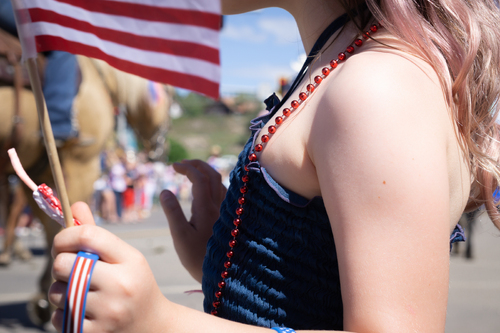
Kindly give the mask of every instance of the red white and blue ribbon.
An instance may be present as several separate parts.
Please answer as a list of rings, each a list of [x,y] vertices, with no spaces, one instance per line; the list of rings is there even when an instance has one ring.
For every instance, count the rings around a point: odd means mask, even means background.
[[[99,258],[98,255],[92,254],[85,252],[79,252],[73,266],[69,280],[64,311],[63,326],[62,333],[79,333],[83,332],[83,323],[85,316],[85,311],[87,296],[94,267]]]

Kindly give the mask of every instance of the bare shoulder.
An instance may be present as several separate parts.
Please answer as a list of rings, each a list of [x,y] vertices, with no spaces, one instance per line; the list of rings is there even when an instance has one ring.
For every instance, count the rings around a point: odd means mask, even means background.
[[[331,73],[331,77],[326,80],[317,104],[312,139],[316,138],[318,142],[322,142],[325,135],[332,135],[333,139],[340,134],[355,134],[369,140],[374,139],[373,134],[382,133],[403,139],[412,140],[422,135],[433,136],[433,143],[439,142],[445,145],[449,136],[450,126],[449,111],[437,75],[429,64],[414,56],[382,47],[374,47],[353,56]]]
[[[430,65],[424,61],[414,56],[380,47],[374,47],[364,52],[353,56],[341,67],[329,86],[325,88],[325,93],[321,98],[336,108],[361,110],[366,106],[373,110],[380,112],[397,112],[397,114],[411,116],[416,114],[411,111],[417,108],[429,110],[427,117],[432,115],[436,109],[447,110],[445,99],[437,75]],[[380,106],[380,109],[373,109]]]

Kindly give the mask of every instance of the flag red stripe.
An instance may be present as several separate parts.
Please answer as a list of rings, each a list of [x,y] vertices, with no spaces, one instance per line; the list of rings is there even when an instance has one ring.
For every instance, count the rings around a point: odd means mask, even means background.
[[[80,328],[83,328],[84,312],[83,306],[84,306],[87,287],[90,281],[89,279],[90,275],[90,271],[92,267],[93,263],[91,259],[86,258],[82,268],[87,267],[86,268],[84,272],[84,282],[83,287],[81,291],[80,308],[80,312],[78,316],[78,322],[77,326],[78,330],[78,333],[80,332]],[[86,267],[87,262],[87,261],[91,261],[90,262]]]
[[[74,295],[73,306],[71,310],[71,321],[70,332],[74,332],[74,322],[77,317],[75,312],[76,304],[75,304],[78,297],[78,287],[83,276],[85,263],[85,258],[81,257],[78,257],[79,261],[82,261],[80,272],[78,277],[76,283],[74,283],[73,287],[76,288]]]
[[[107,28],[96,27],[89,23],[39,8],[31,8],[29,11],[32,22],[46,22],[58,24],[62,26],[93,34],[101,39],[139,49],[193,58],[207,61],[215,64],[219,64],[219,53],[218,49],[190,42],[184,42],[151,37],[140,36],[134,34]]]
[[[126,2],[108,1],[71,0],[56,0],[56,1],[79,7],[86,10],[96,12],[113,15],[124,16],[143,20],[190,25],[208,28],[216,31],[220,30],[221,20],[221,16],[217,14],[199,11],[173,8],[159,7],[139,4]]]
[[[38,52],[54,50],[60,50],[82,55],[103,60],[118,69],[127,72],[138,75],[153,81],[170,84],[184,89],[193,90],[214,98],[219,98],[218,83],[196,76],[184,73],[143,65],[114,57],[103,52],[99,49],[88,45],[66,40],[59,37],[44,35],[35,37]]]
[[[69,308],[70,298],[71,292],[73,288],[73,282],[75,278],[75,274],[71,274],[71,278],[69,282],[69,287],[67,291],[65,306],[66,311],[64,323],[65,323],[65,327],[63,327],[63,332],[66,332],[66,328],[69,322],[70,325],[71,323],[71,318],[72,320],[71,312]],[[73,269],[75,269],[80,258],[78,256],[77,259],[74,265]]]

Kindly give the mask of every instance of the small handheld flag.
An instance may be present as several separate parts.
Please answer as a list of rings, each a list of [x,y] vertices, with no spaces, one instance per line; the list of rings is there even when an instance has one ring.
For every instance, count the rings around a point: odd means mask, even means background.
[[[59,50],[103,60],[118,69],[155,81],[195,91],[214,98],[219,97],[220,67],[219,53],[220,7],[220,0],[191,0],[187,1],[171,0],[13,0],[23,17],[20,28],[23,32],[24,39],[34,39],[37,52]],[[25,51],[33,52],[33,48],[23,47]],[[23,43],[23,45],[32,45],[33,41]]]

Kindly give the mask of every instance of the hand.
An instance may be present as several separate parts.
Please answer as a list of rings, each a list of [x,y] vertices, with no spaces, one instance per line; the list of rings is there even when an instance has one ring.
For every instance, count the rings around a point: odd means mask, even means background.
[[[182,210],[178,201],[173,193],[166,190],[161,193],[160,198],[161,204],[169,223],[176,251],[183,265],[195,279],[201,282],[202,274],[202,265],[206,250],[208,240],[212,234],[212,228],[219,216],[220,206],[226,194],[226,189],[221,182],[221,175],[206,163],[199,160],[188,160],[181,163],[174,163],[173,166],[176,172],[186,175],[193,184],[192,190],[193,198],[191,213],[192,211],[191,219],[188,221]]]
[[[78,251],[85,251],[97,254],[101,257],[94,269],[87,298],[84,326],[84,332],[88,333],[97,332],[132,332],[161,331],[155,324],[158,317],[165,313],[168,302],[161,293],[146,260],[140,252],[106,230],[95,226],[91,211],[86,204],[79,202],[72,206],[72,213],[83,225],[65,229],[55,237],[52,252],[54,259],[52,274],[55,281],[52,285],[49,292],[49,299],[57,308],[52,318],[52,322],[60,333],[62,329],[64,305],[66,297],[67,284],[72,267]]]

